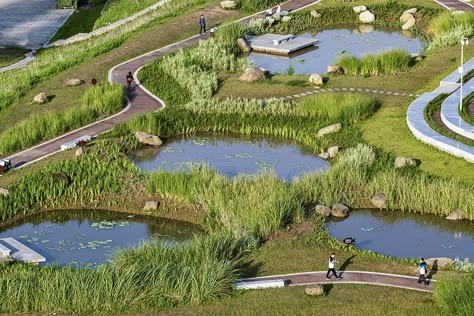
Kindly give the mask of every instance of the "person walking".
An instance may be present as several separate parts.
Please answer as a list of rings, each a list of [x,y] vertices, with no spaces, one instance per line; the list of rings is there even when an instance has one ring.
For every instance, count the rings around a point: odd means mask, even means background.
[[[335,263],[337,263],[337,261],[335,259],[335,253],[332,253],[329,258],[327,276],[326,274],[326,279],[330,279],[331,277],[331,273],[337,278],[335,279],[340,279],[343,277],[338,276],[336,271],[335,268]]]
[[[205,17],[201,14],[200,19],[199,17],[200,33],[198,34],[206,33],[206,21]]]
[[[131,72],[128,72],[127,76],[126,74],[126,80],[128,87],[128,91],[132,90],[131,89],[131,85],[133,81],[134,81],[133,76]]]
[[[418,268],[417,267],[416,271],[419,271],[419,277],[418,282],[420,285],[423,281],[424,285],[428,285],[425,275],[427,271],[427,267],[428,268],[424,258],[421,258],[420,261]]]

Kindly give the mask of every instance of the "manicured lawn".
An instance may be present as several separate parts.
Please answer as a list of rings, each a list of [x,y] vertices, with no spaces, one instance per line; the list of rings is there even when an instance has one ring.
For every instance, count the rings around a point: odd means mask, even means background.
[[[9,46],[11,47],[8,47],[0,48],[0,68],[5,67],[12,64],[17,62],[25,58],[24,54],[28,52],[29,50],[19,47]]]

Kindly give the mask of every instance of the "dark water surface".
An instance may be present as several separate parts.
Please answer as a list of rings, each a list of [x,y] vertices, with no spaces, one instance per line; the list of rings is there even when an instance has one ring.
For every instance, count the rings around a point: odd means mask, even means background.
[[[143,171],[151,171],[161,169],[172,171],[177,170],[188,170],[193,165],[204,163],[215,169],[222,174],[232,177],[238,174],[256,174],[263,171],[274,170],[280,179],[290,180],[294,177],[309,172],[316,172],[326,170],[330,165],[306,148],[293,142],[268,137],[236,135],[200,134],[189,137],[181,137],[169,139],[160,147],[142,147],[130,155],[130,159]]]
[[[395,48],[403,49],[412,54],[421,52],[424,48],[424,44],[422,40],[413,36],[410,32],[392,28],[386,28],[376,27],[372,25],[356,25],[348,27],[338,27],[333,29],[317,30],[304,33],[298,36],[318,39],[320,41],[314,45],[317,47],[296,52],[290,56],[279,56],[257,53],[250,53],[249,58],[258,67],[267,69],[272,73],[286,73],[287,69],[292,66],[295,74],[327,73],[327,65],[333,65],[343,52],[357,56],[361,56],[367,53],[380,53]]]
[[[0,228],[0,238],[13,237],[40,254],[47,259],[46,264],[56,263],[61,265],[72,264],[89,264],[94,265],[102,263],[109,259],[114,249],[128,247],[153,238],[165,242],[183,242],[192,238],[193,233],[201,233],[200,229],[191,223],[160,218],[107,211],[77,210],[79,211],[53,211],[36,214],[18,221],[11,225]]]
[[[432,215],[415,214],[398,211],[355,210],[351,212],[348,218],[341,220],[330,219],[327,223],[328,231],[339,240],[348,237],[356,237],[356,246],[363,249],[367,249],[382,254],[397,257],[433,257],[468,258],[474,261],[474,223],[466,221],[454,222]]]

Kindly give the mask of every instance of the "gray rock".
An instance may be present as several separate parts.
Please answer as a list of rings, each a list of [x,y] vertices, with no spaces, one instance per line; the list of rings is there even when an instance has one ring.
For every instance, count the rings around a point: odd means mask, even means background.
[[[357,13],[361,13],[367,10],[367,7],[363,5],[358,6],[354,7],[353,6],[353,11]]]
[[[162,141],[158,136],[142,132],[137,131],[136,133],[135,131],[135,137],[140,143],[154,146],[158,146],[162,145]]]
[[[272,16],[272,18],[276,21],[280,21],[282,18],[280,14],[278,13],[274,13]]]
[[[281,20],[281,21],[285,23],[290,21],[292,18],[291,16],[283,16]]]
[[[363,11],[359,16],[359,20],[364,23],[371,23],[375,22],[375,15],[369,11],[367,10],[368,11]]]
[[[314,84],[317,85],[322,85],[323,83],[323,79],[321,75],[317,74],[311,74],[309,78],[309,82]]]
[[[407,13],[411,14],[415,14],[417,12],[417,8],[412,8],[403,12],[405,13],[403,14]]]
[[[329,153],[325,152],[318,155],[320,158],[327,160],[328,158],[329,160],[330,155],[329,157]]]
[[[463,214],[462,210],[458,209],[454,209],[446,218],[446,219],[455,221],[462,220],[463,216]]]
[[[318,11],[314,10],[313,9],[310,13],[311,16],[315,18],[320,18],[321,16],[321,15]]]
[[[237,38],[237,43],[240,48],[242,52],[247,53],[251,51],[251,47],[248,43],[244,38],[239,38],[238,40]]]
[[[305,293],[306,295],[315,296],[320,296],[324,295],[324,289],[323,285],[317,284],[313,284],[315,285],[309,285],[305,287]]]
[[[401,15],[400,19],[400,23],[401,22],[405,23],[406,22],[411,18],[413,18],[413,15],[410,13],[405,12]]]
[[[0,188],[0,196],[2,196],[7,197],[9,194],[9,190],[8,190],[4,188]]]
[[[221,1],[220,4],[222,9],[228,9],[233,10],[231,9],[236,9],[237,5],[237,3],[236,1],[226,0],[225,1]]]
[[[338,204],[333,205],[332,209],[331,210],[331,216],[338,217],[347,217],[349,214],[349,207],[343,204],[338,203]]]
[[[65,83],[66,86],[78,86],[82,84],[83,82],[82,80],[78,79],[68,79]]]
[[[327,217],[331,215],[331,208],[323,205],[316,205],[314,208],[314,212],[316,213],[324,216]]]
[[[268,16],[265,20],[266,23],[271,27],[275,22],[275,20],[273,18],[269,17]]]
[[[48,98],[46,93],[41,93],[37,95],[34,98],[34,102],[38,103],[42,103],[46,102]]]
[[[251,68],[247,68],[245,71],[239,78],[240,81],[249,82],[253,82],[259,80],[265,79],[266,77],[264,71],[256,67],[249,67]]]
[[[377,192],[373,198],[372,197],[371,202],[376,208],[381,209],[385,209],[388,207],[387,204],[387,198],[385,194],[381,192]]]
[[[430,266],[433,267],[434,264],[436,264],[438,268],[444,268],[452,265],[453,264],[453,260],[451,258],[445,257],[437,257],[433,258],[429,258],[424,261]]]
[[[400,156],[395,158],[394,167],[397,168],[401,168],[407,166],[417,166],[417,162],[412,158],[406,157],[402,157]]]
[[[338,131],[342,128],[342,124],[340,123],[335,123],[337,124],[330,125],[326,127],[322,128],[318,131],[317,136],[320,137],[328,134],[337,132]]]
[[[156,201],[146,201],[145,203],[144,210],[157,210],[159,205],[160,204]]]
[[[327,73],[339,74],[343,73],[342,69],[340,69],[342,68],[336,65],[328,65],[327,69]]]
[[[80,147],[76,150],[75,155],[76,157],[81,156],[85,154],[85,150],[84,147]]]
[[[327,153],[328,151],[329,156],[332,158],[336,157],[339,151],[339,147],[338,146],[335,146],[328,148]]]
[[[414,17],[412,15],[412,17],[408,19],[404,25],[402,26],[402,30],[407,30],[411,28],[415,25],[416,21]]]

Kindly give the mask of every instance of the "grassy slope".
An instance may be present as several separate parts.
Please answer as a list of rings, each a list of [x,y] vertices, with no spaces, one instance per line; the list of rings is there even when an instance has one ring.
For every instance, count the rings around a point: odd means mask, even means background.
[[[8,47],[0,48],[0,68],[5,67],[14,63],[24,58],[24,54],[28,52],[29,50],[20,47],[16,47],[12,46],[13,47]]]
[[[65,39],[70,37],[79,33],[87,33],[93,30],[94,25],[96,21],[100,16],[106,2],[101,0],[96,6],[86,9],[80,8],[73,13],[62,27],[56,33],[51,40],[51,42],[61,39]]]

